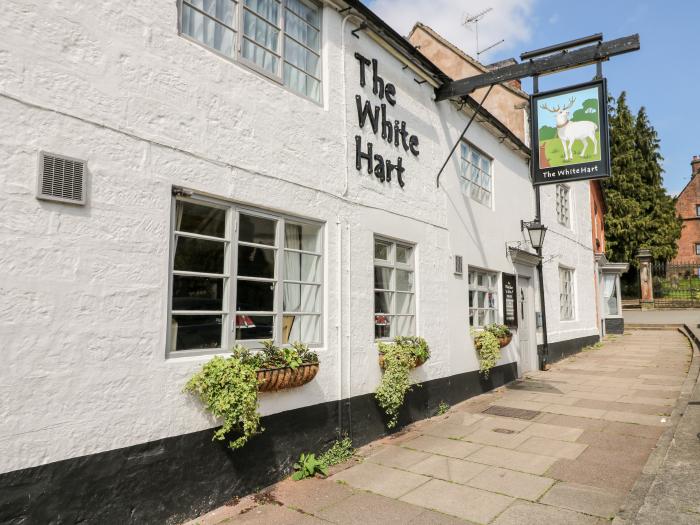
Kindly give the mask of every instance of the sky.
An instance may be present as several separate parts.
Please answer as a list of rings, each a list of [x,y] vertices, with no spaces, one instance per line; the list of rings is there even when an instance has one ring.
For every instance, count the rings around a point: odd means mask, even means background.
[[[589,0],[584,3],[558,0],[368,0],[366,4],[400,33],[406,36],[416,21],[422,21],[469,54],[475,56],[475,34],[473,26],[461,25],[463,20],[488,8],[493,8],[480,20],[478,28],[480,49],[505,38],[504,43],[481,55],[480,61],[489,63],[512,57],[517,58],[523,52],[600,32],[608,40],[636,33],[640,34],[641,50],[613,58],[602,67],[611,93],[616,98],[623,89],[628,94],[628,103],[635,113],[641,106],[646,107],[651,122],[659,134],[664,170],[664,183],[670,194],[679,193],[690,179],[690,161],[693,154],[700,154],[700,100],[696,87],[700,85],[700,2],[696,0],[639,1],[635,0]],[[594,65],[540,78],[540,90],[548,90],[590,80],[595,74]],[[524,80],[522,88],[531,93],[531,82]]]

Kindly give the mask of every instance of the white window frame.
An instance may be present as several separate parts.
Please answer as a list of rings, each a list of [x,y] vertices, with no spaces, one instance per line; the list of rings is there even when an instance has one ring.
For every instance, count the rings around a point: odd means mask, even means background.
[[[466,140],[462,140],[460,146],[460,184],[463,194],[469,197],[473,200],[489,208],[493,208],[493,191],[494,187],[493,178],[493,158]],[[475,166],[471,161],[472,154],[477,154],[480,160],[479,166]],[[487,160],[489,169],[488,173],[482,169],[481,163],[481,159]],[[483,183],[487,177],[488,184]],[[476,169],[477,177],[473,176]]]
[[[373,327],[375,331],[375,340],[380,341],[389,340],[398,335],[418,335],[417,320],[417,302],[416,245],[413,243],[390,238],[383,236],[375,235],[372,243],[373,257],[372,275],[373,283]],[[412,272],[413,278],[413,291],[398,291],[396,284],[396,270]],[[376,266],[392,269],[389,288],[376,288],[374,275]],[[395,317],[413,317],[414,334],[396,334],[397,323],[393,322]],[[402,314],[397,313],[396,299],[398,294],[402,294],[412,296],[412,313]],[[384,316],[389,318],[390,333],[388,337],[376,338],[376,326],[377,316]],[[376,312],[375,293],[390,293],[391,295],[388,313]],[[408,263],[396,262],[396,246],[403,246],[411,249],[411,255]],[[377,243],[387,244],[389,248],[386,260],[375,258],[375,248]]]
[[[559,266],[560,318],[561,321],[572,321],[576,319],[575,300],[575,270],[572,268],[563,266]]]
[[[243,65],[279,85],[288,91],[320,105],[323,99],[323,21],[324,5],[313,0],[297,0],[319,11],[319,26],[317,27],[304,20],[303,22],[317,30],[319,34],[319,51],[314,50],[287,33],[285,27],[286,13],[290,12],[292,16],[297,16],[287,6],[287,0],[273,0],[279,3],[280,18],[277,24],[272,23],[246,6],[244,0],[230,0],[233,5],[233,27],[227,24],[192,4],[190,0],[177,0],[178,20],[178,35],[212,52],[229,61]],[[184,4],[218,24],[226,28],[234,33],[234,45],[233,56],[229,56],[184,32],[182,27],[183,11]],[[278,52],[273,51],[244,35],[244,19],[246,10],[255,17],[262,20],[278,30]],[[319,57],[319,76],[317,77],[311,73],[301,69],[285,59],[285,37],[289,38]],[[317,99],[295,90],[284,82],[284,67],[285,63],[319,82]],[[274,73],[262,67],[242,55],[242,43],[245,38],[278,58],[278,71]]]
[[[700,217],[700,204],[696,204],[696,216]]]
[[[567,228],[571,228],[571,186],[564,184],[557,184],[555,188],[556,196],[555,195],[557,220],[559,223]]]
[[[694,244],[695,248],[695,254],[696,256],[700,255],[700,243],[696,243]]]
[[[469,266],[468,271],[468,304],[469,326],[476,329],[481,329],[490,324],[500,322],[500,305],[499,301],[500,291],[500,273],[482,268]],[[470,304],[472,293],[476,294],[474,301],[475,303],[479,293],[491,293],[494,298],[494,307],[481,307]],[[482,310],[486,312],[490,312],[493,314],[488,316],[487,322],[480,324],[476,322],[478,319],[478,312]],[[479,274],[487,281],[487,285],[479,285],[478,280]]]
[[[285,315],[318,315],[318,341],[301,341],[316,349],[324,345],[324,340],[324,223],[282,213],[269,212],[245,205],[200,195],[190,196],[172,196],[171,211],[168,303],[168,317],[166,339],[166,358],[176,358],[188,356],[211,355],[229,351],[237,343],[254,348],[259,348],[263,339],[247,339],[235,340],[236,324],[235,320],[237,315],[261,315],[273,317],[273,339],[277,345],[288,346],[292,341],[282,344],[283,321]],[[238,273],[237,275],[238,246],[258,246],[251,243],[239,240],[239,220],[240,214],[259,217],[276,221],[275,238],[275,246],[264,245],[264,249],[275,249],[275,271],[273,279],[244,277],[241,280],[273,282],[275,289],[272,312],[255,312],[236,309]],[[189,202],[226,210],[226,225],[223,274],[211,274],[174,270],[176,236],[180,236],[204,239],[214,239],[198,234],[175,230],[177,201]],[[318,277],[319,281],[302,283],[318,287],[318,312],[294,312],[284,310],[284,284],[295,281],[288,280],[284,274],[284,256],[286,252],[304,253],[319,257]],[[173,279],[174,275],[184,275],[223,278],[223,290],[222,311],[189,311],[173,309]],[[222,315],[221,347],[216,348],[175,350],[171,327],[173,315]],[[285,247],[285,227],[287,223],[307,225],[318,227],[318,251],[297,250]]]

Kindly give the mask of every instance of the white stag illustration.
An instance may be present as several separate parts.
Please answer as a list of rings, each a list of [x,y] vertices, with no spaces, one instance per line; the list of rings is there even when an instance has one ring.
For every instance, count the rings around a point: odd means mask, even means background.
[[[556,114],[556,122],[557,134],[562,143],[564,150],[564,160],[573,160],[572,146],[575,141],[580,140],[583,144],[583,148],[579,156],[584,157],[588,144],[587,139],[590,139],[593,143],[595,155],[598,151],[598,144],[596,138],[597,125],[590,121],[573,121],[569,120],[569,110],[574,104],[576,99],[572,97],[567,105],[562,108],[558,106],[554,108],[550,108],[546,103],[541,106],[543,109]]]

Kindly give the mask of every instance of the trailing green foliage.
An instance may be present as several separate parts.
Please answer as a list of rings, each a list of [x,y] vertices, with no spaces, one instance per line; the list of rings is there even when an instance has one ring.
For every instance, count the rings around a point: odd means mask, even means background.
[[[274,345],[273,341],[263,341],[263,351],[253,351],[241,345],[237,345],[233,350],[233,355],[243,363],[251,365],[258,369],[289,367],[296,370],[301,364],[318,363],[318,355],[313,351],[309,350],[308,346],[298,341],[294,342],[291,347],[285,347],[281,348]]]
[[[216,356],[203,365],[202,369],[193,376],[184,387],[184,391],[196,393],[209,411],[216,417],[224,419],[222,427],[215,431],[213,440],[224,440],[231,431],[239,436],[230,441],[228,445],[233,450],[241,447],[255,434],[263,430],[260,426],[260,416],[258,412],[258,388],[256,368],[253,364],[243,362],[234,355],[227,358]]]
[[[411,369],[420,361],[426,360],[430,355],[430,351],[426,341],[420,337],[396,337],[392,343],[379,343],[379,351],[384,357],[384,373],[381,381],[375,393],[379,406],[383,409],[389,418],[386,427],[391,428],[397,425],[399,411],[404,402],[406,393],[411,390],[409,375]]]
[[[649,248],[654,260],[670,260],[677,254],[676,242],[680,237],[682,222],[676,214],[673,198],[668,195],[663,185],[662,157],[659,151],[660,143],[657,132],[649,121],[645,108],[641,107],[636,116],[632,114],[626,100],[626,94],[623,90],[617,100],[609,98],[610,147],[612,176],[602,181],[607,209],[605,216],[606,254],[610,260],[628,262],[636,267],[638,263],[635,256],[639,248]]]
[[[275,346],[272,341],[264,341],[262,351],[253,351],[241,345],[237,345],[233,348],[231,356],[227,358],[216,356],[206,363],[185,385],[184,391],[197,394],[206,407],[215,417],[224,419],[222,427],[215,431],[213,440],[224,440],[226,435],[232,432],[238,436],[229,442],[229,448],[234,449],[242,447],[254,434],[264,431],[260,426],[260,416],[258,412],[258,388],[257,373],[258,369],[285,367],[296,369],[302,364],[318,363],[318,356],[303,343],[295,342],[288,348],[280,348]]]
[[[353,457],[355,453],[352,442],[347,436],[341,440],[336,440],[328,450],[319,456],[319,461],[324,465],[328,467],[341,463]]]
[[[442,415],[448,412],[450,408],[450,405],[443,401],[441,401],[438,407],[437,414],[438,415]]]
[[[471,329],[471,334],[476,348],[479,354],[480,372],[487,378],[491,370],[496,364],[501,357],[500,346],[498,339],[491,331],[486,330],[478,331]]]
[[[307,454],[302,453],[298,462],[293,465],[295,472],[292,476],[292,480],[299,480],[314,476],[319,473],[327,477],[328,473],[327,466],[317,459],[313,453]]]
[[[498,338],[508,337],[512,335],[511,331],[506,325],[494,323],[484,327],[484,330],[488,331]]]

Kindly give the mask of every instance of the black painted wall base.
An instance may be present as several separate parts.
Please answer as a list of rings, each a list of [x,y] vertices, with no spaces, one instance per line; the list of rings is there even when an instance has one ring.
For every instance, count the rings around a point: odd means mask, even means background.
[[[620,317],[620,318],[604,318],[605,326],[605,334],[615,334],[620,335],[624,333],[624,318]]]
[[[263,417],[264,432],[235,452],[229,450],[224,442],[212,442],[212,429],[16,471],[0,474],[0,524],[67,523],[123,524],[128,523],[180,523],[210,510],[237,496],[245,495],[279,480],[288,475],[300,453],[326,449],[338,436],[339,432],[348,432],[355,446],[361,446],[386,434],[385,419],[371,393],[338,402],[330,402]],[[493,368],[487,381],[476,371],[428,381],[408,394],[398,427],[434,415],[441,400],[451,405],[510,382],[517,378],[517,364],[512,363]]]
[[[580,352],[582,348],[597,343],[601,338],[597,335],[582,337],[548,344],[549,350],[549,363],[554,363],[569,356]],[[543,349],[543,345],[538,345],[538,353],[541,353]]]

